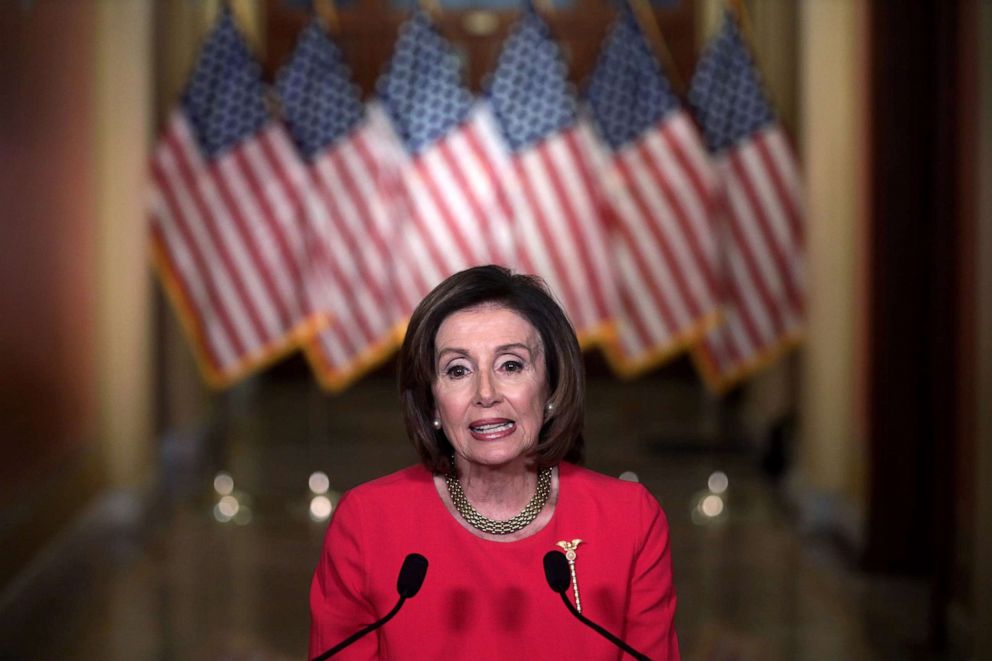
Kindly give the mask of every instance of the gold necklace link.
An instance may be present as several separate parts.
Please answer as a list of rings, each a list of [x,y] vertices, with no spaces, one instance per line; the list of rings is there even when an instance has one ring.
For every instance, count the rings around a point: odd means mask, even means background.
[[[535,520],[549,499],[551,490],[551,467],[539,471],[535,494],[520,513],[506,520],[497,520],[486,517],[477,511],[468,500],[463,491],[459,480],[453,471],[444,475],[447,488],[451,500],[459,514],[473,527],[483,532],[496,535],[504,535],[518,532]]]

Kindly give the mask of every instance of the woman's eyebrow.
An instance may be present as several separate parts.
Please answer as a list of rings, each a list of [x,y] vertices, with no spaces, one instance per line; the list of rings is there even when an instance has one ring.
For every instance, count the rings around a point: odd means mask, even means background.
[[[509,351],[518,350],[525,350],[529,354],[533,353],[533,349],[529,346],[523,343],[508,343],[510,344],[501,345],[496,348],[496,353],[501,353]]]
[[[450,347],[442,349],[438,352],[438,360],[440,360],[445,354],[449,353],[453,353],[457,355],[467,357],[469,356],[469,352],[465,349]]]

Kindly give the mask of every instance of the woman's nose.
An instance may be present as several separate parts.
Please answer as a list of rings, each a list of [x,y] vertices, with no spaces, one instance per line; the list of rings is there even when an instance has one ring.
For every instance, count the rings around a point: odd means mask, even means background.
[[[499,399],[498,392],[495,381],[490,372],[482,370],[477,381],[477,392],[476,401],[479,406],[490,406],[496,403]]]

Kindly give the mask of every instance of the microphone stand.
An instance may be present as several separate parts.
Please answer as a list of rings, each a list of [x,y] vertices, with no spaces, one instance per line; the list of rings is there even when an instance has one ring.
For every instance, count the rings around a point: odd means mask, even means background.
[[[398,601],[391,611],[381,619],[358,631],[335,646],[316,657],[311,661],[323,661],[336,654],[363,636],[381,627],[393,617],[398,612],[405,601],[406,597],[401,595]]]
[[[639,661],[651,661],[650,658],[634,649],[622,640],[611,633],[601,626],[592,621],[579,612],[569,599],[564,591],[559,593],[563,601],[573,615],[586,625],[592,628],[606,638]]]

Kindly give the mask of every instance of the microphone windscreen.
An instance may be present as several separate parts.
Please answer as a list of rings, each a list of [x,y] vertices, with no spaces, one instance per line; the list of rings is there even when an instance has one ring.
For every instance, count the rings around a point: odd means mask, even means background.
[[[402,565],[397,582],[397,590],[400,596],[406,598],[410,598],[416,595],[423,583],[428,566],[428,560],[423,556],[416,553],[412,553],[407,555]]]
[[[550,588],[555,592],[560,594],[565,592],[568,588],[570,583],[570,573],[568,563],[565,557],[561,552],[552,550],[545,555],[543,561],[546,579]]]

